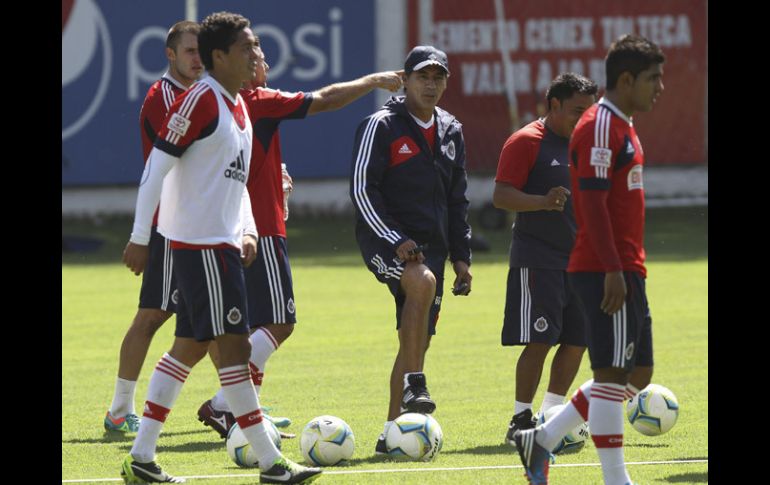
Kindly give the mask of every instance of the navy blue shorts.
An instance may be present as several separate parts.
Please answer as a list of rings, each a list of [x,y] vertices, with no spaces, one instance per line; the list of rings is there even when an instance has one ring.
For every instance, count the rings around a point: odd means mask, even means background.
[[[291,270],[288,257],[286,238],[279,236],[259,237],[258,253],[255,260],[249,267],[244,268],[250,321],[249,322],[251,328],[259,327],[268,324],[296,323],[296,309],[294,299]]]
[[[149,245],[149,258],[143,274],[139,302],[139,308],[150,309],[159,309],[175,313],[178,300],[178,293],[174,274],[172,268],[172,255],[169,246],[169,241],[157,232],[157,227],[153,225]]]
[[[248,334],[248,316],[243,268],[240,257],[240,251],[234,248],[219,249],[173,249],[174,266],[179,292],[179,301],[177,313],[176,337],[193,338],[197,341],[207,341],[226,333],[235,334]]]
[[[622,368],[629,372],[636,366],[653,367],[652,322],[645,287],[645,280],[638,272],[624,272],[627,290],[626,300],[622,308],[613,315],[608,315],[601,310],[600,305],[603,298],[605,273],[578,272],[569,274],[569,279],[580,298],[586,313],[588,346],[592,369],[613,368]]]
[[[529,343],[541,343],[550,345],[563,344],[586,347],[585,317],[579,300],[569,284],[566,272],[562,270],[511,267],[508,274],[504,321],[501,336],[502,346],[525,345]]]
[[[401,322],[401,314],[406,296],[401,287],[400,278],[406,264],[398,258],[394,249],[387,243],[375,236],[358,234],[357,239],[362,256],[367,267],[381,283],[386,284],[394,298],[396,305],[396,329],[400,328]],[[425,259],[422,264],[428,267],[435,277],[436,281],[436,290],[433,303],[429,312],[429,324],[428,329],[429,335],[435,335],[443,294],[444,268],[448,253],[443,249],[435,249],[429,247],[424,252]]]

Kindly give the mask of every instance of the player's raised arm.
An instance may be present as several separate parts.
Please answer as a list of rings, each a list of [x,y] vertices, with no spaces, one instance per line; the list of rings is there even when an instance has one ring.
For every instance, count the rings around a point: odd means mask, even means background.
[[[338,110],[377,88],[385,89],[395,93],[402,85],[403,70],[401,71],[389,71],[373,73],[351,81],[332,84],[313,92],[313,99],[308,111],[310,115],[321,112]]]

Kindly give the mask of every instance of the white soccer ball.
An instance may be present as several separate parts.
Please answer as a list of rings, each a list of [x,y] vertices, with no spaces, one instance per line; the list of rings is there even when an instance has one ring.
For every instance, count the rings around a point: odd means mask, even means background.
[[[315,418],[308,422],[302,432],[300,439],[300,451],[307,462],[318,466],[330,466],[335,465],[344,460],[351,459],[355,446],[355,437],[349,425],[343,420],[335,416],[323,415]]]
[[[655,384],[650,384],[627,403],[627,416],[629,421],[638,432],[648,436],[655,436],[663,434],[670,430],[675,424],[678,418],[679,406],[676,396],[666,387]]]
[[[587,439],[590,435],[587,423],[583,422],[565,435],[551,452],[555,454],[568,453],[574,453],[580,451],[584,446]],[[564,404],[554,406],[548,409],[543,415],[539,415],[537,419],[537,425],[543,424],[564,408]]]
[[[386,445],[389,455],[393,457],[408,457],[417,461],[431,461],[437,456],[443,445],[443,433],[438,422],[430,415],[415,413],[406,413],[396,418],[386,434]]]
[[[230,429],[226,441],[226,446],[228,454],[235,464],[241,467],[250,468],[259,466],[258,460],[255,452],[238,424],[236,423]],[[263,419],[264,424],[270,437],[277,448],[281,450],[281,437],[275,425],[269,419]]]

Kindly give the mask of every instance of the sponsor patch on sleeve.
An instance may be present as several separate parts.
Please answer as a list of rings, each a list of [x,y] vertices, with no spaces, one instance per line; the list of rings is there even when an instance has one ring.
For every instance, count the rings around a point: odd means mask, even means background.
[[[170,118],[167,127],[169,130],[177,134],[181,137],[184,137],[190,125],[190,120],[182,116],[175,112]]]
[[[610,167],[612,154],[612,152],[609,148],[592,147],[591,150],[590,166],[606,167]]]
[[[634,190],[643,189],[643,169],[642,165],[636,165],[628,172],[627,180],[628,190]]]

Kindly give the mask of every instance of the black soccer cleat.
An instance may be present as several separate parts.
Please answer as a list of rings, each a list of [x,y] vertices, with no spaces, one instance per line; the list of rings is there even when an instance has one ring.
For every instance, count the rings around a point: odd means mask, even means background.
[[[436,407],[435,403],[431,398],[426,386],[426,379],[424,373],[414,373],[408,376],[408,386],[404,389],[402,399],[401,408],[409,412],[425,414],[430,414],[434,412]]]
[[[375,448],[375,454],[378,455],[387,455],[388,453],[387,447],[386,444],[386,438],[384,434],[382,434],[378,436],[377,442]]]
[[[512,446],[516,446],[513,438],[514,434],[517,430],[526,430],[535,428],[536,424],[536,419],[533,415],[531,409],[527,409],[515,415],[511,419],[505,439],[506,443]]]

